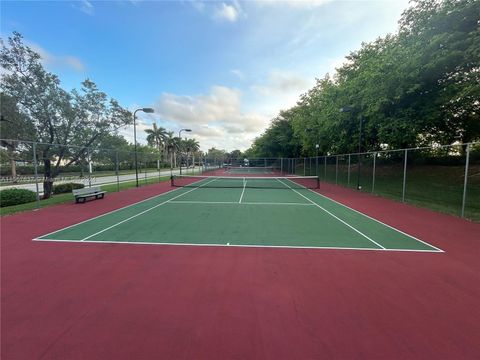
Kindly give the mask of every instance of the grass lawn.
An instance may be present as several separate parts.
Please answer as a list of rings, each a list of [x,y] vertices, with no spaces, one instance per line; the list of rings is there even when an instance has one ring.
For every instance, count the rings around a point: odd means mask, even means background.
[[[437,211],[459,216],[461,211],[465,170],[463,166],[424,165],[420,166],[407,166],[407,171],[405,193],[405,202]],[[375,181],[373,184],[373,167],[369,164],[362,164],[360,175],[360,183],[363,191],[401,201],[403,189],[403,164],[398,164],[376,167]],[[465,217],[474,221],[480,221],[480,165],[471,165],[469,171],[465,212]],[[350,181],[348,183],[348,166],[341,164],[337,175],[335,165],[327,165],[327,172],[326,181],[353,188],[357,187],[357,164],[351,164]],[[319,169],[319,174],[322,180],[325,174],[323,165]]]
[[[36,202],[32,202],[23,204],[0,208],[0,215],[3,216],[10,215],[21,212],[28,211],[36,209],[37,205]],[[40,200],[40,207],[46,207],[55,205],[74,201],[72,193],[69,193],[52,195],[52,197],[44,200]],[[101,185],[102,190],[109,192],[113,192],[120,191],[131,188],[136,186],[136,182],[134,179],[133,181],[125,182],[120,183],[117,188],[117,184]],[[140,186],[150,184],[159,183],[159,178],[150,178],[146,180],[144,179],[139,179]],[[160,181],[165,181],[170,180],[170,176],[161,176]]]

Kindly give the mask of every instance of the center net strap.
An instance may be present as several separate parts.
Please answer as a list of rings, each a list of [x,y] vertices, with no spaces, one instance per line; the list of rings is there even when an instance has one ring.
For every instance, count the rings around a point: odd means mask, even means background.
[[[171,180],[171,185],[177,187],[186,187],[195,188],[199,187],[204,188],[254,188],[277,189],[318,189],[320,185],[319,184],[319,176],[300,176],[278,177],[255,177],[251,176],[247,177],[236,177],[212,176],[178,175],[172,175]]]

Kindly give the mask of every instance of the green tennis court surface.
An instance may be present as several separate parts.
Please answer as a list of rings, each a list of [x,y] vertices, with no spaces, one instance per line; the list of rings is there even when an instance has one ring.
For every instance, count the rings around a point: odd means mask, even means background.
[[[34,240],[90,242],[230,246],[284,247],[377,250],[425,251],[438,252],[442,250],[384,224],[312,191],[308,187],[315,187],[316,181],[315,177],[293,178],[256,178],[179,177],[173,185],[182,186],[171,191],[40,237]]]

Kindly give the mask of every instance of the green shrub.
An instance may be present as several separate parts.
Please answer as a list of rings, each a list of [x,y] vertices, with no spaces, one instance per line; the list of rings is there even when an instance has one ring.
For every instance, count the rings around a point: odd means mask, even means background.
[[[55,185],[53,187],[53,194],[58,194],[71,192],[73,189],[77,189],[84,188],[84,186],[83,184],[75,183],[65,183],[61,184]]]
[[[4,207],[21,204],[36,201],[36,193],[32,191],[24,189],[18,189],[14,188],[12,189],[8,189],[0,191],[0,207]]]

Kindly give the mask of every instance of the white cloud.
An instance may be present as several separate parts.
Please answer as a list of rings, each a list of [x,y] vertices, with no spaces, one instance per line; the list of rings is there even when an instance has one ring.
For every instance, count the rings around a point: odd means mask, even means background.
[[[224,3],[220,4],[215,10],[214,14],[214,18],[231,22],[236,22],[239,16],[240,11],[240,7],[238,3],[232,3],[232,5]]]
[[[61,68],[69,68],[74,70],[78,72],[83,72],[86,68],[80,59],[74,56],[70,55],[62,56],[54,55],[38,45],[33,43],[27,43],[31,48],[41,56],[42,63],[46,66],[52,68],[56,69]]]
[[[94,7],[90,1],[86,0],[82,0],[82,1],[77,2],[74,4],[72,4],[72,7],[88,15],[93,16],[95,12],[95,11]]]
[[[268,79],[266,83],[261,85],[253,85],[252,90],[263,96],[269,96],[288,95],[293,93],[298,94],[308,89],[312,84],[312,80],[309,80],[303,77],[290,72],[285,72],[274,70],[270,72]]]
[[[191,128],[192,132],[187,136],[196,138],[200,143],[203,151],[213,147],[230,150],[238,148],[245,150],[251,145],[252,139],[260,133],[268,124],[269,118],[261,114],[253,112],[249,113],[242,111],[242,94],[239,90],[222,86],[213,86],[209,94],[202,94],[194,96],[180,95],[165,93],[161,95],[154,106],[155,114],[177,130],[183,127]]]

